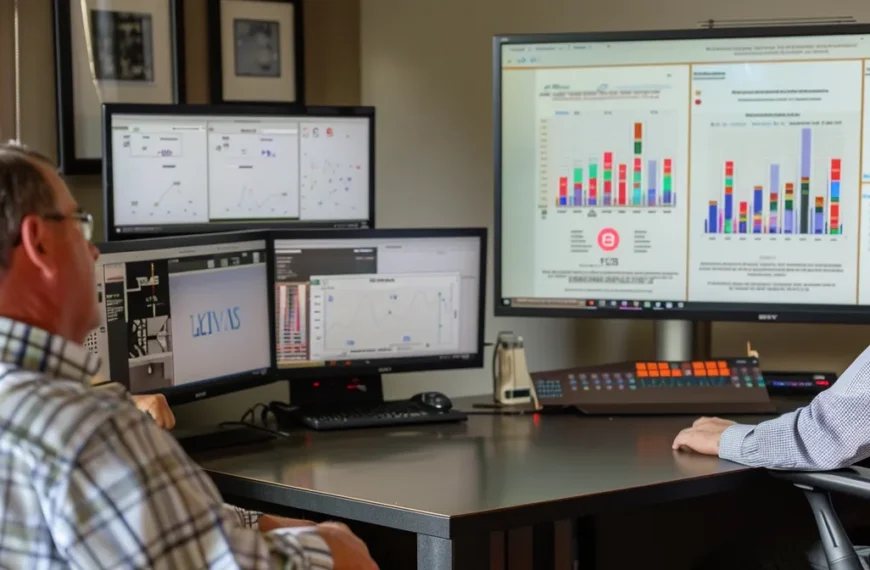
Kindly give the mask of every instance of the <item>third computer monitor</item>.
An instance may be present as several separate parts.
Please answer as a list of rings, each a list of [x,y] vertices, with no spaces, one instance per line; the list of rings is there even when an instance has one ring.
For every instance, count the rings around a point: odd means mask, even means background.
[[[382,230],[359,231],[275,232],[271,257],[275,302],[275,365],[279,376],[287,378],[337,376],[387,372],[482,366],[486,236],[486,229]]]
[[[104,162],[105,228],[107,240],[252,229],[280,224],[309,228],[345,228],[372,227],[374,214],[374,109],[367,107],[271,107],[188,105],[141,105],[109,104],[104,107]]]
[[[870,88],[870,25],[828,27],[760,28],[502,37],[495,38],[496,210],[496,312],[502,315],[635,317],[726,320],[870,321]]]

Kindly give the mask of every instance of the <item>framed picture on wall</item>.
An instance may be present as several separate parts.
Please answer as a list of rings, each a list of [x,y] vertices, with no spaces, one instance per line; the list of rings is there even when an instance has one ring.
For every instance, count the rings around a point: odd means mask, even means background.
[[[303,24],[301,0],[208,0],[210,99],[212,103],[235,103],[304,104]]]
[[[101,109],[103,103],[181,103],[185,101],[183,29],[183,0],[54,0],[54,35],[57,84],[58,143],[58,161],[63,174],[97,174],[101,172],[102,140]]]

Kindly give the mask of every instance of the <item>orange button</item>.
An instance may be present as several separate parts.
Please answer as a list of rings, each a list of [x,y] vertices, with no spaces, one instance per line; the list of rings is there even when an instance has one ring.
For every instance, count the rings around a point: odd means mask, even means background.
[[[646,370],[647,368],[647,367],[646,363],[638,362],[640,363],[636,363],[636,369],[639,370]]]
[[[679,369],[675,369],[671,371],[671,375],[674,377],[684,376],[681,370]]]
[[[651,370],[653,371],[649,371],[649,376],[652,377],[659,377],[660,375],[658,371],[656,370]]]
[[[637,376],[640,377],[648,377],[648,372],[645,370],[640,370],[637,372]]]
[[[670,377],[671,375],[671,371],[668,369],[664,370],[661,370],[660,373],[661,377]]]
[[[707,372],[704,370],[696,370],[695,373],[696,376],[707,376]]]
[[[669,367],[668,363],[663,362],[659,362],[658,365],[659,370],[665,370],[669,369]]]
[[[721,368],[728,368],[728,366],[727,362],[723,361],[719,361],[717,365]]]
[[[702,362],[693,362],[692,364],[693,368],[698,369],[703,369],[704,367],[704,363]]]

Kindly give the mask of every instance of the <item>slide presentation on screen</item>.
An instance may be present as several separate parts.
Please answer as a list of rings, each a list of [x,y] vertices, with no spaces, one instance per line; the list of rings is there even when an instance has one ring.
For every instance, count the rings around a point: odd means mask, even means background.
[[[804,303],[841,305],[870,304],[870,150],[866,80],[870,71],[870,39],[836,43],[827,38],[757,39],[674,43],[669,47],[606,45],[608,52],[576,56],[577,64],[516,66],[505,46],[502,65],[502,296],[506,298],[552,299],[622,299],[685,302]]]

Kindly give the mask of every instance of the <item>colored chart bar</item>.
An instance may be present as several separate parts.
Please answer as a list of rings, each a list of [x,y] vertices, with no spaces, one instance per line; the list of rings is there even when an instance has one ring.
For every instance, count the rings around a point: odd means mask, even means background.
[[[734,164],[732,160],[725,163],[724,192],[724,204],[725,208],[724,217],[724,226],[723,233],[729,234],[734,233],[733,222],[733,186]]]
[[[568,206],[568,194],[567,196],[568,181],[567,177],[559,177],[559,194],[557,200],[557,205],[562,206]]]
[[[619,164],[618,169],[618,204],[623,206],[627,205],[627,164]]]
[[[648,160],[648,174],[647,178],[649,187],[648,186],[647,205],[652,206],[657,204],[656,189],[656,183],[658,178],[657,174],[657,162],[654,160]]]
[[[756,185],[753,190],[752,224],[752,233],[758,234],[763,233],[763,219],[762,219],[764,207],[763,202],[763,187],[759,185]]]
[[[709,233],[717,233],[719,216],[718,211],[718,202],[714,200],[709,202],[708,220],[706,222],[706,231]]]
[[[816,196],[815,198],[813,224],[813,234],[824,234],[826,229],[825,226],[824,215],[825,199],[821,196]]]
[[[632,205],[637,206],[643,205],[642,204],[641,175],[641,158],[635,158],[633,162],[633,172],[632,195]]]
[[[789,234],[795,233],[795,220],[794,197],[794,184],[788,181],[785,185],[784,231],[784,233]]]
[[[739,204],[738,232],[738,233],[743,234],[747,233],[748,217],[748,203],[742,200]]]
[[[830,187],[829,191],[830,199],[829,226],[829,230],[831,234],[841,234],[840,217],[840,195],[841,173],[841,159],[832,159],[830,169]]]
[[[770,197],[770,206],[768,228],[769,233],[778,233],[779,229],[778,219],[779,213],[779,194],[775,192],[771,192]]]
[[[583,169],[579,167],[574,167],[573,190],[573,205],[578,206],[583,205]]]
[[[589,187],[588,206],[594,206],[598,205],[598,165],[595,163],[589,163]]]
[[[612,205],[613,168],[613,152],[604,152],[603,171],[603,203],[606,207]]]
[[[662,179],[663,203],[666,205],[675,205],[675,201],[672,192],[672,159],[666,157],[663,162],[663,181]]]
[[[801,141],[800,206],[800,233],[804,234],[809,233],[808,223],[809,219],[810,187],[811,159],[812,132],[810,128],[803,128],[801,134]]]

